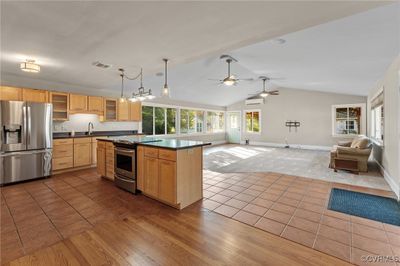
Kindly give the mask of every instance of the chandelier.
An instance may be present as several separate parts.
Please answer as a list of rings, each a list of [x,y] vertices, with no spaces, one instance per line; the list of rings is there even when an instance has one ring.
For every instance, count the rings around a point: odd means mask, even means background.
[[[140,72],[137,76],[133,77],[128,77],[125,73],[123,68],[119,68],[121,69],[117,69],[120,71],[121,81],[121,91],[120,102],[124,102],[128,100],[132,102],[143,101],[147,99],[153,99],[156,97],[152,94],[151,89],[146,90],[143,85],[143,71],[142,67]],[[140,78],[140,86],[137,90],[137,93],[133,92],[131,97],[127,99],[124,95],[124,79],[131,80],[135,80],[137,79]]]

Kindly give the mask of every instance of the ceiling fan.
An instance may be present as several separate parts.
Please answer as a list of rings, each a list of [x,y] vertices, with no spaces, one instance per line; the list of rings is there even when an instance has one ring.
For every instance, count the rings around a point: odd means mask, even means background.
[[[266,89],[266,82],[271,80],[280,79],[278,78],[271,78],[264,76],[260,76],[259,79],[261,79],[263,82],[263,90],[260,92],[255,94],[251,94],[249,95],[255,96],[259,96],[265,98],[269,95],[279,95],[279,90],[275,90],[269,91]]]
[[[223,79],[208,79],[211,80],[219,81],[219,84],[223,84],[229,86],[236,85],[238,81],[244,81],[242,80],[251,81],[255,80],[253,78],[245,79],[240,79],[231,74],[231,63],[234,62],[238,62],[236,59],[228,55],[221,55],[220,57],[221,61],[222,59],[225,60],[228,65],[228,71],[227,76]]]

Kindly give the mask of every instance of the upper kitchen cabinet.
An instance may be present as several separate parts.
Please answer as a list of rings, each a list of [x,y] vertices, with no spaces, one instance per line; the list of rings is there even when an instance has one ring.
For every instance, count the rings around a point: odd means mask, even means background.
[[[130,116],[129,118],[130,113],[129,111],[130,103],[127,101],[122,102],[118,101],[118,113],[117,117],[118,121],[129,121]]]
[[[49,101],[48,93],[49,92],[45,90],[33,89],[28,89],[24,88],[22,91],[22,101],[36,102],[40,102],[44,103]]]
[[[11,87],[5,86],[0,86],[0,100],[17,101],[21,101],[22,99],[22,88]]]
[[[104,102],[103,97],[95,96],[88,96],[88,112],[97,114],[102,115],[103,115],[104,109]]]
[[[102,119],[100,120],[105,121],[116,121],[117,119],[118,102],[116,99],[106,98],[104,100],[104,115]]]
[[[130,115],[130,121],[141,121],[142,117],[141,113],[142,107],[141,102],[132,102],[134,103],[130,103],[130,111],[129,109]]]
[[[64,121],[68,120],[69,114],[69,109],[68,111],[69,103],[69,94],[65,93],[57,92],[50,92],[50,101],[53,105],[53,120],[60,121]]]
[[[69,94],[69,111],[74,113],[87,112],[88,108],[87,109],[88,100],[88,96],[84,95],[73,94]]]

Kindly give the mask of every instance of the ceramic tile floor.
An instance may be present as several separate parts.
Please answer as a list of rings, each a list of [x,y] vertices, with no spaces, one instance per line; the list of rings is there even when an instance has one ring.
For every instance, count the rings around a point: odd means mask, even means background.
[[[274,173],[221,173],[204,170],[204,194],[203,207],[212,211],[271,233],[358,265],[367,264],[360,260],[362,255],[400,256],[400,227],[333,211],[327,209],[331,187],[335,187],[384,196],[395,197],[393,192],[341,184],[306,178]],[[382,265],[397,265],[393,261]]]
[[[3,263],[30,253],[34,251],[51,245],[63,239],[90,229],[97,224],[115,219],[121,219],[128,215],[143,214],[151,211],[156,212],[158,208],[165,208],[157,202],[133,195],[117,188],[113,183],[100,178],[95,169],[89,169],[54,176],[48,179],[43,179],[9,186],[1,187],[1,262]]]

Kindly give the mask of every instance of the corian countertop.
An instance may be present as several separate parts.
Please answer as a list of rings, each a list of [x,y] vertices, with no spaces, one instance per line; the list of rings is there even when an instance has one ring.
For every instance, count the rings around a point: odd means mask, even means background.
[[[166,139],[160,139],[153,137],[145,136],[129,136],[107,137],[100,137],[96,139],[101,141],[118,142],[129,142],[134,144],[154,147],[161,148],[171,149],[175,150],[182,149],[186,149],[196,147],[211,145],[211,143],[207,142],[188,140]]]

